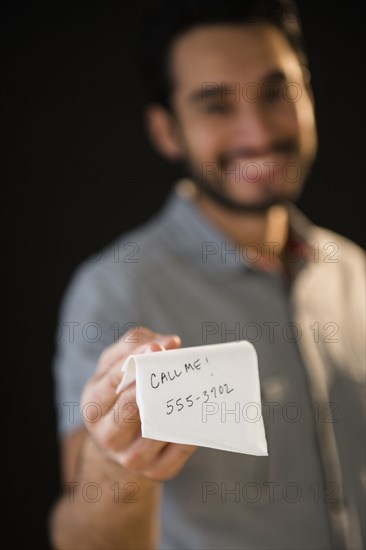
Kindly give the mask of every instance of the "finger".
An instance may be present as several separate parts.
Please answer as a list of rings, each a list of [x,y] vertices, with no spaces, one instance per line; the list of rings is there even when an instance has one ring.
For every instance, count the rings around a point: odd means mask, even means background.
[[[142,471],[143,475],[150,478],[158,480],[165,480],[173,477],[178,474],[186,462],[198,448],[197,446],[181,444],[171,443],[164,448],[151,468],[148,468]]]
[[[168,349],[172,349],[179,346],[181,343],[179,336],[173,334],[165,335],[155,333],[144,327],[140,327],[140,329],[134,334],[127,337],[132,340],[127,342],[125,335],[117,342],[104,350],[99,359],[97,370],[97,374],[102,374],[109,368],[117,362],[126,359],[130,355],[136,353],[140,353],[149,342],[156,341],[163,345]]]
[[[149,340],[154,339],[156,333],[145,327],[142,326],[138,327],[134,327],[129,330],[120,337],[117,342],[107,347],[101,354],[98,367],[102,370],[109,367],[119,360],[122,355],[128,355],[132,352],[132,348],[135,348],[139,345],[143,344]]]
[[[106,414],[99,419],[98,422],[90,424],[87,426],[101,446],[115,452],[126,449],[134,440],[141,436],[141,421],[136,400],[136,395],[135,384],[131,384],[119,395],[117,400]]]
[[[94,403],[103,416],[107,413],[116,402],[118,398],[116,392],[117,388],[121,382],[123,375],[121,371],[122,364],[121,360],[105,370],[104,374],[97,374],[88,381],[84,389],[82,397],[82,407],[84,408],[87,404]],[[140,353],[144,353],[150,351],[161,351],[165,348],[156,342],[152,342],[140,347],[137,351]]]
[[[133,441],[125,451],[117,454],[117,461],[125,468],[140,474],[143,469],[151,467],[161,453],[163,449],[169,445],[169,443],[140,437]]]
[[[101,414],[104,415],[113,405],[117,399],[116,390],[121,381],[122,375],[121,373],[122,361],[126,359],[126,353],[124,356],[120,357],[120,361],[116,360],[113,366],[106,367],[107,362],[101,368],[88,382],[83,393],[82,402],[96,402],[101,408]],[[135,354],[142,353],[148,351],[161,351],[165,349],[173,349],[180,345],[181,342],[179,337],[175,335],[168,335],[154,341],[149,340],[137,348],[135,348]],[[159,341],[165,344],[165,346],[159,345]],[[114,354],[115,359],[118,357]],[[152,344],[156,347],[151,347]]]
[[[107,446],[111,449],[117,450],[126,448],[134,439],[141,435],[141,422],[136,399],[136,385],[135,381],[125,387],[118,397],[115,391],[121,380],[120,366],[117,364],[112,368],[102,377],[96,379],[88,394],[90,399],[99,404],[99,408],[101,412],[100,417],[95,425],[88,426],[89,430],[93,431],[96,437]],[[163,351],[165,348],[156,342],[154,342],[146,347],[145,352],[154,351]]]
[[[117,398],[115,391],[121,380],[121,375],[120,368],[116,374],[117,365],[108,371],[105,375],[96,381],[93,390],[93,395],[97,398],[104,398],[103,405],[101,408],[103,417],[100,420],[97,429],[99,433],[108,433],[108,438],[118,449],[118,444],[125,446],[130,442],[133,433],[136,432],[136,423],[139,430],[141,422],[136,401],[136,382],[134,381],[123,389]],[[163,351],[164,347],[154,342],[146,347],[145,352],[158,351]],[[114,396],[110,395],[108,378],[109,374]],[[135,426],[126,426],[126,424],[135,424]]]
[[[163,344],[166,350],[171,349],[175,349],[181,346],[181,340],[179,336],[175,334],[171,335],[162,335],[155,339],[157,343]]]
[[[81,404],[83,408],[91,403],[95,403],[100,413],[100,416],[105,416],[117,400],[116,390],[121,380],[121,364],[117,363],[106,371],[103,375],[92,377],[86,384],[81,397]]]

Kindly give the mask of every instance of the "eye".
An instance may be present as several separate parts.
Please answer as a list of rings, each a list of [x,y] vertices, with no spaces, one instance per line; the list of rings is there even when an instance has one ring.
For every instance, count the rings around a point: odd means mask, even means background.
[[[264,86],[262,98],[263,98],[263,100],[269,103],[274,103],[280,101],[282,98],[282,87],[283,86],[278,83],[274,83]]]
[[[218,114],[225,114],[229,112],[229,106],[221,103],[212,103],[205,106],[205,111],[209,113]]]

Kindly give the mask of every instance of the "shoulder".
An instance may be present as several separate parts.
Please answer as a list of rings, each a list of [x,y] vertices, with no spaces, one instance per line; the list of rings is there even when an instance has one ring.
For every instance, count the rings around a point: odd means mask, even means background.
[[[102,248],[96,251],[76,267],[74,271],[64,294],[63,303],[63,309],[75,304],[88,302],[89,306],[95,301],[107,303],[116,302],[116,306],[122,302],[131,301],[136,293],[140,285],[145,283],[147,279],[159,276],[160,269],[171,257],[174,251],[170,240],[165,238],[165,231],[159,215],[155,215],[154,217],[140,226],[119,236]]]
[[[310,220],[295,206],[292,203],[289,208],[290,221],[290,225],[297,235],[305,242],[307,246],[312,252],[311,257],[312,259],[311,264],[316,264],[325,268],[333,265],[338,268],[333,271],[363,271],[365,263],[365,252],[361,247],[351,240],[330,229],[315,224]]]
[[[351,240],[329,229],[315,225],[311,225],[309,233],[309,239],[310,245],[317,248],[319,253],[318,258],[319,263],[326,264],[337,264],[339,270],[350,272],[363,272],[365,265],[365,251],[357,244]]]

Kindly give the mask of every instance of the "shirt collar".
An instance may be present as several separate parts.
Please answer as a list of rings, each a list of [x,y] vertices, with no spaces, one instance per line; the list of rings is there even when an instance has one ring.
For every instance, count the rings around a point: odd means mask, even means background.
[[[200,264],[203,268],[224,274],[263,270],[263,266],[259,268],[259,263],[254,258],[248,259],[238,243],[233,241],[205,216],[193,200],[194,187],[192,182],[188,179],[183,179],[178,181],[168,197],[162,212],[162,219],[167,238],[173,241],[193,261]],[[286,250],[290,259],[290,271],[288,275],[292,278],[310,256],[310,245],[308,241],[309,229],[312,224],[292,203],[288,203],[289,221],[289,237]]]

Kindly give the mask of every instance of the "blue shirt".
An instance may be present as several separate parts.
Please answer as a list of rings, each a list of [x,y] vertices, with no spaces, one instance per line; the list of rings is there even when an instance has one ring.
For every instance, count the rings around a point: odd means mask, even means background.
[[[83,415],[79,408],[80,396],[84,384],[94,372],[100,352],[133,325],[143,325],[158,332],[180,334],[183,347],[246,339],[253,343],[258,355],[263,410],[269,457],[258,457],[200,447],[176,477],[165,482],[161,507],[161,549],[327,549],[332,547],[329,520],[324,499],[324,479],[315,430],[316,420],[303,361],[298,344],[302,336],[300,327],[293,320],[291,301],[291,281],[282,273],[260,270],[255,262],[251,262],[202,213],[191,198],[174,189],[161,211],[144,225],[124,235],[81,266],[76,272],[63,300],[58,329],[58,345],[54,365],[60,434],[66,433],[82,425]],[[295,264],[301,270],[304,257]]]

